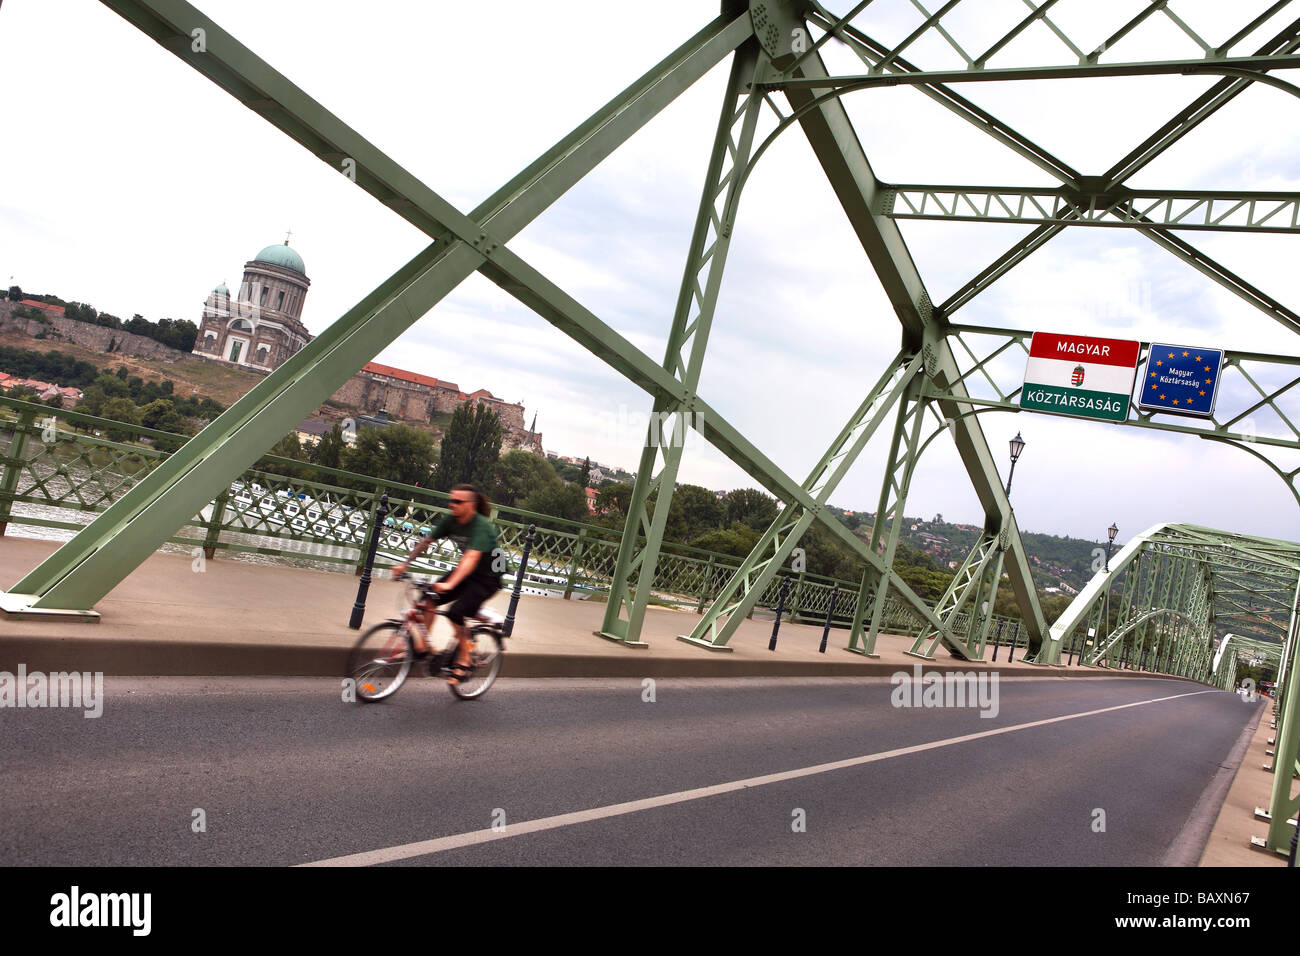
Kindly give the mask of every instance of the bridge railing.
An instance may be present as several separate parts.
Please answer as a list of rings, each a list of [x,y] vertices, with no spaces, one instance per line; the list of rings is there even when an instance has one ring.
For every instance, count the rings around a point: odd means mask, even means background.
[[[376,568],[390,567],[406,556],[424,530],[448,510],[446,493],[274,456],[265,456],[173,534],[168,543],[212,556],[218,551],[251,553],[316,562],[328,567],[359,571],[381,496],[388,494],[390,511],[382,529]],[[185,436],[0,396],[0,536],[10,524],[74,531],[88,523],[169,456]],[[608,593],[621,538],[619,530],[498,506],[492,516],[500,532],[500,572],[515,572],[529,524],[538,527],[526,577],[531,586],[568,598],[576,594],[602,600]],[[666,542],[656,566],[652,602],[702,610],[740,566],[737,557]],[[837,589],[834,623],[850,624],[859,583],[805,573],[793,576],[785,604],[792,618],[810,623],[824,621],[833,589]],[[909,607],[890,598],[884,617],[885,629],[909,633],[921,625]],[[451,543],[442,540],[415,568],[429,571],[456,561]],[[759,606],[775,607],[781,580],[775,578],[758,601]]]

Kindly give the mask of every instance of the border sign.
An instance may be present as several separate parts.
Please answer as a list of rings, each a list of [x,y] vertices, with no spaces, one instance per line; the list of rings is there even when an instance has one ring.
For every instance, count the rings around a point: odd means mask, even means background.
[[[1053,414],[1105,421],[1122,421],[1128,418],[1128,403],[1134,390],[1134,379],[1138,373],[1139,342],[1124,338],[1097,338],[1090,336],[1065,336],[1052,332],[1035,332],[1030,345],[1030,358],[1024,367],[1024,384],[1021,390],[1021,407],[1029,411],[1047,411]]]
[[[1139,341],[1039,332],[1034,332],[1019,402],[1023,409],[1105,421],[1126,421],[1141,346]]]
[[[1152,343],[1143,376],[1138,398],[1139,407],[1147,410],[1203,417],[1210,417],[1213,412],[1223,358],[1223,350]]]

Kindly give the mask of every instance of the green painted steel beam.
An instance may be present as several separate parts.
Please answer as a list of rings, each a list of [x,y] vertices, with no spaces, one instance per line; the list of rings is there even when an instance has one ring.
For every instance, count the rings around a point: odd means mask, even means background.
[[[494,196],[479,210],[499,208],[498,216],[479,224],[468,221],[428,189],[420,197],[459,227],[455,235],[477,234],[471,244],[454,244],[453,252],[464,255],[447,285],[451,288],[475,267],[657,399],[669,399],[693,413],[694,422],[705,437],[782,500],[808,508],[814,503],[805,491],[702,400],[688,394],[672,376],[517,257],[500,242],[518,229],[506,232],[496,228],[499,216],[521,229],[530,211],[535,216],[539,199],[550,201],[557,197],[556,184],[576,181],[714,63],[750,35],[749,20],[742,17],[728,24],[720,20],[642,79],[642,86],[624,94]],[[123,507],[115,514],[108,512],[70,544],[81,547],[73,562],[84,585],[52,595],[41,591],[36,606],[55,607],[56,601],[92,604],[135,565],[121,559],[124,552],[143,560],[143,540],[164,534],[156,529],[185,519],[212,497],[200,489],[221,487],[216,478],[172,489],[165,486],[175,475],[160,474],[159,480],[139,485],[132,493],[164,494],[179,505],[173,509],[181,518],[155,507],[150,523],[137,520],[138,514]],[[268,398],[279,398],[281,410],[272,424],[244,433],[249,448],[262,444],[261,451],[288,430],[285,398],[258,389],[295,385],[292,377],[317,358],[316,342],[337,340],[342,334],[327,332],[233,407],[213,425],[239,429],[243,417]],[[102,560],[93,582],[80,563],[98,555],[105,532],[110,540],[130,521],[137,533],[108,560]],[[865,546],[835,520],[820,515],[830,532],[871,563],[877,556],[865,554]],[[223,36],[217,47],[234,59],[247,58],[268,72],[270,68]],[[206,454],[204,476],[214,470],[230,476],[243,469]],[[14,590],[35,595],[38,580],[30,575]],[[392,281],[363,304],[375,305],[390,294]],[[48,562],[33,574],[63,578]],[[403,301],[408,325],[424,312],[411,313],[409,302]],[[283,99],[297,89],[279,77]],[[332,392],[333,388],[320,389],[318,380],[314,392],[320,396],[308,409]],[[429,264],[422,262],[409,265],[400,278],[412,278],[405,273]],[[358,358],[352,372],[383,346]],[[418,299],[426,311],[439,296]],[[278,123],[286,110],[275,110],[267,117]],[[903,586],[900,591],[907,600],[921,600]],[[257,455],[242,447],[235,460]],[[302,402],[308,397],[299,385],[294,392]],[[173,470],[183,463],[173,455]],[[70,550],[64,547],[50,561]],[[209,37],[208,55],[215,54]],[[189,6],[158,2],[158,6]],[[635,110],[626,101],[635,100]]]
[[[356,162],[357,182],[439,239],[230,408],[177,454],[11,589],[30,598],[29,606],[45,609],[91,607],[174,530],[364,364],[477,268],[640,385],[686,398],[658,366],[580,307],[501,245],[751,34],[748,17],[717,21],[691,39],[479,207],[472,218],[465,217],[187,3],[176,0],[104,1],[329,163],[341,152]],[[206,51],[192,52],[190,30],[206,29]]]
[[[1195,549],[1203,553],[1214,551],[1221,552],[1224,559],[1234,561],[1234,566],[1242,567],[1242,562],[1250,563],[1282,573],[1294,573],[1300,570],[1300,552],[1294,549],[1268,551],[1254,545],[1249,536],[1230,533],[1216,535],[1212,529],[1180,524],[1160,533],[1159,540],[1170,545]]]
[[[901,535],[904,511],[920,449],[919,439],[927,404],[922,397],[922,378],[916,377],[900,401],[870,540],[871,552],[881,554],[882,567],[892,569]],[[869,570],[864,574],[857,597],[850,631],[849,650],[869,656],[876,656],[875,648],[890,593],[891,576]],[[865,639],[862,632],[864,620],[867,626]]]
[[[1068,187],[986,187],[889,184],[879,195],[876,212],[896,220],[962,221],[1123,228],[1148,228],[1153,224],[1172,230],[1273,233],[1300,233],[1300,193],[1292,192],[1116,189],[1109,191],[1084,192]]]
[[[929,606],[873,551],[827,511],[825,507],[831,495],[886,416],[900,400],[921,368],[921,356],[901,353],[891,363],[800,486],[797,498],[783,498],[787,505],[760,538],[730,581],[725,585],[689,635],[681,635],[682,641],[714,649],[725,648],[742,619],[749,613],[793,551],[802,533],[817,519],[879,574],[886,576],[899,595],[921,617],[951,640],[947,627],[937,619]],[[960,656],[964,651],[953,643],[950,648]]]
[[[891,68],[909,46],[928,33],[937,33],[966,63],[968,72],[985,71],[989,61],[1031,26],[1040,23],[1054,34],[1070,50],[1072,64],[1096,64],[1104,54],[1111,54],[1117,45],[1149,18],[1161,13],[1198,46],[1207,62],[1225,58],[1234,46],[1265,23],[1287,4],[1288,0],[1278,0],[1222,43],[1215,46],[1200,37],[1174,10],[1165,0],[1152,0],[1087,53],[1071,40],[1067,32],[1047,15],[1058,0],[1024,0],[1030,12],[977,55],[966,52],[941,21],[957,4],[958,0],[950,0],[931,14],[919,3],[914,4],[927,18],[902,41],[891,46],[874,44],[881,56],[880,69]],[[854,27],[850,23],[869,3],[860,3],[847,14],[838,19],[818,2],[813,0],[811,19],[823,28],[841,38]],[[823,37],[819,44],[830,37]]]
[[[928,82],[913,87],[961,119],[993,138],[1060,181],[1069,183],[1077,180],[1080,174],[1060,158],[998,118],[943,84]],[[834,28],[836,37],[852,51],[870,69],[876,69],[879,63],[893,51],[873,40],[851,24],[836,26],[823,14],[813,9],[809,14],[809,20],[829,30]],[[887,68],[893,73],[917,74],[921,69],[902,57],[895,57]],[[796,59],[786,71],[791,74],[808,53]]]
[[[1209,66],[1255,72],[1300,68],[1300,56],[1280,54],[1221,58],[1216,60],[1188,59],[1106,64],[1070,65],[973,70],[953,70],[815,77],[787,77],[758,85],[761,90],[789,92],[799,89],[853,91],[881,87],[978,82],[1019,82],[1023,81],[1169,75],[1196,75]]]
[[[1102,178],[1105,189],[1127,181],[1252,85],[1253,78],[1233,77],[1219,80],[1114,164]],[[1300,18],[1292,21],[1258,48],[1255,55],[1261,57],[1290,55],[1300,51]]]
[[[1192,655],[1192,646],[1211,645],[1214,602],[1224,600],[1215,594],[1215,578],[1223,553],[1210,553],[1202,546],[1218,534],[1221,546],[1247,550],[1251,536],[1181,524],[1156,525],[1127,542],[1111,560],[1109,571],[1098,572],[1053,625],[1050,639],[1058,649],[1069,635],[1089,619],[1104,620],[1102,609],[1120,576],[1125,577],[1124,602],[1137,598],[1138,581],[1129,579],[1130,573],[1142,573],[1137,570],[1143,553],[1153,553],[1158,562],[1146,565],[1137,614],[1107,636],[1097,625],[1097,644],[1086,662],[1097,663],[1131,633],[1144,656],[1151,631],[1149,625],[1171,614],[1175,629],[1191,628],[1191,633],[1183,635],[1175,662],[1180,669],[1205,663]],[[1161,640],[1157,655],[1158,667],[1169,667],[1170,640]],[[1284,551],[1300,545],[1260,538],[1256,545]],[[1288,566],[1290,586],[1300,581],[1300,568]],[[1156,638],[1164,632],[1158,628]]]
[[[748,91],[754,78],[767,68],[767,58],[752,39],[734,55],[679,294],[666,346],[663,368],[680,382],[688,395],[696,392],[720,290],[736,214],[735,194],[749,160],[762,99]],[[653,403],[646,440],[641,455],[607,603],[598,634],[634,646],[645,646],[639,639],[680,466],[687,427],[680,405],[661,399]],[[674,432],[665,437],[663,425],[666,416],[676,416]],[[628,584],[633,573],[637,576],[635,590]]]
[[[1009,534],[1008,574],[1028,630],[1031,656],[1037,652],[1046,629],[1026,554],[995,463],[978,422],[960,415],[966,410],[957,403],[968,397],[960,383],[950,385],[958,375],[955,359],[943,336],[944,319],[935,313],[922,280],[895,223],[871,211],[880,185],[839,99],[829,99],[804,114],[798,121],[863,247],[903,328],[904,342],[926,350],[926,372],[940,389],[948,389],[938,403],[943,416],[957,419],[954,436],[958,451],[986,517],[986,527]],[[790,89],[785,95],[796,112],[811,105],[815,96],[809,89]],[[799,70],[812,80],[827,75],[819,54],[805,58]],[[778,56],[789,55],[788,45],[767,51]]]
[[[1245,388],[1223,388],[1214,414],[1201,426],[1177,424],[1167,416],[1139,410],[1134,402],[1130,405],[1129,418],[1114,425],[1157,430],[1215,440],[1231,439],[1253,446],[1300,448],[1300,430],[1291,420],[1283,400],[1300,400],[1300,375],[1294,374],[1300,364],[1300,357],[1226,350],[1224,361],[1225,373],[1244,380]],[[972,408],[1022,411],[1016,398],[1021,388],[1021,380],[1000,381],[992,375],[993,361],[1014,345],[1026,356],[1033,331],[968,325],[952,325],[949,340],[968,357],[956,379],[964,385],[977,377],[1000,397],[966,400]],[[1266,408],[1278,421],[1277,434],[1261,434],[1249,424],[1252,415]],[[1286,378],[1281,386],[1264,389],[1246,369],[1248,364],[1258,372],[1261,366],[1269,374]],[[985,351],[976,352],[966,338],[971,336],[991,337],[1004,340]],[[1142,350],[1149,350],[1150,343],[1142,342]]]
[[[940,620],[951,627],[967,603],[977,600],[988,571],[1000,555],[999,536],[985,532],[972,548],[952,578],[936,605],[936,613]],[[941,641],[942,631],[932,627],[920,630],[907,653],[927,659],[932,659]],[[965,650],[967,655],[976,660],[979,656],[968,644]],[[985,619],[992,618],[986,614]]]
[[[1113,165],[1107,172],[1093,180],[1095,187],[1107,192],[1120,186],[1229,103],[1251,85],[1253,78],[1231,77],[1217,82]],[[1062,222],[1038,227],[1027,236],[1019,240],[1005,253],[952,294],[940,307],[948,316],[966,304],[1066,228]],[[1290,55],[1300,51],[1300,20],[1295,20],[1256,50],[1256,56]],[[1067,178],[1046,164],[1039,163],[1068,186],[1082,191],[1086,180],[1077,173]],[[1254,304],[1265,305],[1264,299],[1258,299]]]
[[[1193,436],[1208,440],[1227,441],[1231,443],[1239,441],[1249,445],[1260,445],[1269,447],[1296,448],[1299,444],[1293,439],[1285,439],[1251,433],[1221,432],[1188,426],[1182,426],[1166,421],[1138,417],[1107,423],[1114,426],[1145,429]],[[1017,401],[974,398],[962,398],[962,404],[971,408],[1006,411],[1016,413],[1025,411]],[[940,392],[935,390],[928,392],[928,397],[937,398]],[[1015,395],[1020,391],[1018,385],[1010,394]]]
[[[1290,331],[1300,333],[1300,313],[1296,312],[1186,241],[1174,235],[1166,228],[1143,228],[1141,233],[1207,277],[1264,313]]]
[[[184,0],[100,0],[105,5],[342,174],[355,172],[355,183],[427,235],[436,238],[457,225],[470,241],[478,237],[475,220],[496,216],[523,191],[543,183],[554,192],[552,201],[586,174],[596,164],[570,161],[575,150],[589,151],[603,138],[608,154],[747,38],[752,31],[748,17],[718,18],[697,33],[493,195],[469,217],[464,217],[427,187],[251,51],[200,10]],[[203,50],[196,51],[193,30],[204,30]],[[498,230],[507,225],[509,218],[496,224]]]

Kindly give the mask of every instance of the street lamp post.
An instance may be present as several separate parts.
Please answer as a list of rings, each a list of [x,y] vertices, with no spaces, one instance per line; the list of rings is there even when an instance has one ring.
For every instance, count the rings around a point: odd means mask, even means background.
[[[1009,499],[1012,480],[1014,475],[1014,471],[1015,465],[1023,450],[1026,444],[1019,432],[1009,443],[1010,447],[1011,467],[1006,488],[1006,494]]]
[[[1117,524],[1113,523],[1108,529],[1108,543],[1104,571],[1108,572],[1109,557],[1110,557],[1113,544],[1118,532]]]

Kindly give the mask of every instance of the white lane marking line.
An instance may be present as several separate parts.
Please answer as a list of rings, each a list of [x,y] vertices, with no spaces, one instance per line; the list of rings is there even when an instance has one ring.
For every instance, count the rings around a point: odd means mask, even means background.
[[[1134,707],[1220,691],[1215,689],[1136,702],[1030,722],[777,773],[747,778],[726,783],[516,823],[510,823],[502,830],[487,829],[306,863],[298,866],[368,866],[421,856],[498,840],[691,801],[732,792],[863,765],[976,740]]]

